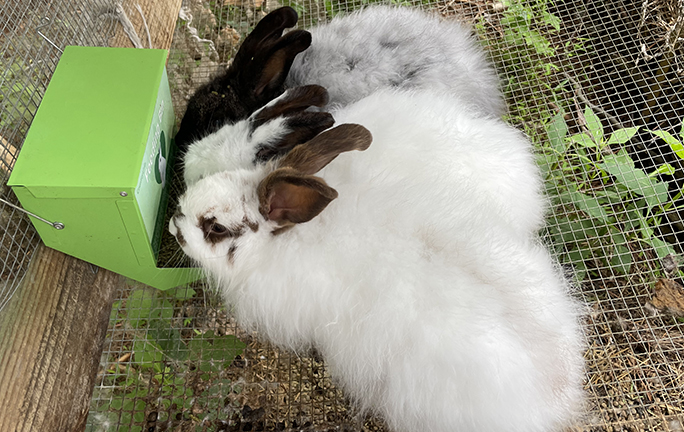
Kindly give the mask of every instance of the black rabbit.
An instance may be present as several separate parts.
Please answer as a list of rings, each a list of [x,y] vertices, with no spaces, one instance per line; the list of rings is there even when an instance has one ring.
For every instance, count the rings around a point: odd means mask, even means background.
[[[283,93],[285,80],[296,55],[309,47],[311,43],[311,34],[303,30],[295,30],[283,35],[284,29],[292,27],[297,23],[298,15],[291,7],[282,7],[270,13],[262,19],[244,41],[228,69],[197,90],[188,103],[187,109],[175,138],[176,144],[181,153],[185,153],[190,144],[220,129],[224,124],[234,122],[246,118],[256,110]]]

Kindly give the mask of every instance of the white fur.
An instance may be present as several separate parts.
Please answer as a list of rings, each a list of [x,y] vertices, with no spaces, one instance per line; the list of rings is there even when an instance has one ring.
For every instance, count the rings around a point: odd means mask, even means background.
[[[257,185],[277,164],[213,173],[194,184],[180,200],[182,216],[172,220],[170,230],[181,232],[187,243],[183,250],[217,278],[227,303],[234,305],[240,325],[253,329],[280,346],[302,351],[314,345],[323,356],[333,376],[362,407],[381,414],[395,432],[554,431],[566,426],[581,405],[583,368],[577,306],[569,296],[567,283],[533,233],[542,225],[543,207],[540,184],[528,141],[518,132],[497,120],[474,116],[457,99],[425,92],[383,91],[333,113],[339,123],[361,123],[373,133],[373,143],[366,151],[343,153],[317,174],[340,193],[319,216],[274,237],[275,222],[265,221],[258,210]],[[213,245],[206,243],[198,226],[199,216],[214,217],[225,226],[236,226],[246,219],[259,222],[259,229]],[[230,247],[236,249],[231,263],[228,259]]]
[[[309,84],[318,84],[329,89],[331,106],[343,106],[359,100],[377,90],[385,88],[424,89],[447,93],[457,97],[464,103],[489,115],[500,116],[504,110],[504,103],[498,85],[496,74],[469,28],[455,20],[447,20],[414,8],[383,6],[371,6],[310,29],[312,36],[312,45],[296,57],[286,81],[288,88]]]
[[[316,83],[329,91],[330,101],[323,109],[333,111],[383,89],[423,89],[446,94],[486,116],[500,117],[505,107],[498,85],[496,73],[487,60],[485,54],[468,28],[454,20],[448,21],[416,9],[385,6],[371,6],[311,29],[313,45],[296,57],[286,81],[287,88]],[[250,138],[245,142],[236,144],[233,138],[238,133],[230,123],[214,134],[192,143],[184,159],[186,184],[190,185],[205,175],[222,170],[252,167],[258,144],[269,144],[259,137]],[[275,131],[271,131],[274,140],[279,137]]]
[[[187,186],[192,185],[202,178],[216,172],[246,168],[253,166],[257,149],[261,146],[267,146],[280,138],[290,131],[283,118],[274,119],[251,133],[250,123],[252,116],[248,120],[226,125],[216,132],[193,143],[188,149],[183,159],[184,167],[184,179]],[[279,98],[266,105],[269,106]]]

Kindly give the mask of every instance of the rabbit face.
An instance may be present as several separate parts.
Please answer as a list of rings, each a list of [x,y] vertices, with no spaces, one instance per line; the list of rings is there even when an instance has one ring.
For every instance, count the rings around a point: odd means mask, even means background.
[[[243,249],[256,249],[271,237],[279,234],[298,224],[308,222],[324,210],[329,203],[337,197],[337,192],[322,179],[312,175],[322,169],[340,153],[352,150],[365,150],[370,144],[372,138],[368,130],[359,125],[344,124],[324,132],[309,141],[294,148],[284,157],[276,162],[258,166],[250,170],[241,169],[215,173],[205,177],[193,184],[180,199],[178,211],[170,221],[169,230],[174,235],[186,254],[197,261],[215,274],[224,275],[240,262],[239,258]]]
[[[245,171],[240,170],[232,172],[222,172],[204,178],[191,187],[180,199],[177,213],[171,219],[169,229],[187,255],[210,270],[231,268],[234,264],[243,242],[248,242],[256,235],[268,229],[261,226],[268,224],[253,205],[256,200],[254,193],[262,170],[254,171]]]

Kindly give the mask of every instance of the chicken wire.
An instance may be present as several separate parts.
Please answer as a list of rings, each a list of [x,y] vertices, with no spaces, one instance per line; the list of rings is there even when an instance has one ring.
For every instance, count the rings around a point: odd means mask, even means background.
[[[542,236],[563,263],[577,274],[578,295],[585,303],[587,413],[575,430],[682,431],[684,423],[684,295],[677,257],[681,255],[683,234],[680,192],[684,176],[681,128],[684,111],[682,55],[683,0],[497,2],[489,0],[394,2],[433,11],[472,24],[497,69],[508,104],[507,120],[528,134],[535,143],[550,202],[549,224]],[[112,314],[87,426],[88,430],[212,430],[383,430],[383,422],[357,414],[334,385],[315,353],[297,355],[276,350],[252,334],[242,333],[210,288],[200,283],[163,293],[132,283],[119,293]],[[35,32],[50,17],[45,33],[54,44],[106,44],[105,36],[85,35],[97,20],[85,12],[97,3],[37,2],[2,6],[3,71],[20,61],[20,78],[4,71],[2,92],[3,185],[60,52]],[[190,93],[228,63],[242,39],[267,12],[287,3],[300,14],[301,29],[375,1],[310,1],[279,3],[274,1],[186,0],[178,21],[167,67],[177,116],[181,116]],[[6,238],[12,243],[6,255],[24,259],[37,241],[29,224],[8,208],[8,224],[3,210],[3,259]],[[5,82],[17,82],[27,96],[10,104]],[[18,126],[11,130],[4,125],[9,112]],[[21,263],[8,259],[5,268],[21,268]],[[169,263],[178,258],[178,251],[170,253]]]
[[[112,22],[103,16],[109,4],[98,0],[64,1],[32,0],[9,0],[0,4],[0,177],[2,183],[0,210],[0,231],[2,239],[0,246],[0,311],[18,288],[39,240],[27,217],[15,208],[19,203],[6,185],[7,180],[32,120],[59,59],[61,49],[66,45],[107,45],[108,36],[112,34]]]

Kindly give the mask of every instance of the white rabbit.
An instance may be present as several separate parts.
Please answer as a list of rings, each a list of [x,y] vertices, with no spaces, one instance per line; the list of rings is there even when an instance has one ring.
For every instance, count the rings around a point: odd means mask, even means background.
[[[543,202],[529,144],[521,134],[497,120],[474,116],[454,98],[423,92],[382,91],[333,113],[342,125],[326,131],[277,160],[249,168],[217,172],[198,181],[181,197],[179,211],[169,225],[185,252],[215,277],[227,303],[233,305],[239,323],[282,347],[298,350],[317,347],[338,383],[363,408],[381,415],[396,432],[555,431],[567,426],[581,406],[583,366],[577,304],[570,298],[568,285],[550,256],[531,233],[542,224]],[[247,140],[264,128],[274,134],[283,122],[273,118],[256,127],[234,124],[233,133]],[[293,101],[287,94],[266,108],[277,113],[280,101]]]
[[[496,74],[474,36],[471,29],[455,20],[446,20],[415,8],[384,6],[370,6],[345,16],[338,16],[330,22],[308,29],[312,37],[311,46],[296,56],[285,82],[286,88],[316,83],[330,91],[330,103],[331,107],[342,106],[359,100],[377,90],[389,88],[412,89],[426,89],[450,94],[483,113],[499,117],[504,113],[504,104]]]

